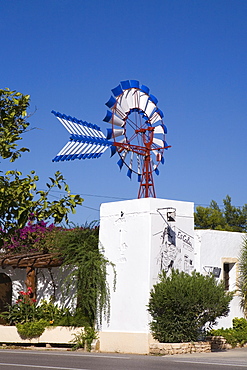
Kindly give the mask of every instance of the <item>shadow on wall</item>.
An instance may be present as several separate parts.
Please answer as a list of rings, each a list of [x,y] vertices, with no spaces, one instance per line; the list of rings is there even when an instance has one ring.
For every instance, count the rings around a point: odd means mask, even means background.
[[[41,268],[36,270],[37,278],[37,299],[38,303],[42,298],[47,300],[51,299],[60,306],[68,308],[74,308],[76,302],[75,295],[76,293],[75,284],[69,277],[71,269],[61,266],[62,267],[45,268]]]
[[[38,304],[43,298],[48,301],[52,299],[54,303],[64,307],[74,308],[76,300],[75,297],[76,290],[75,289],[75,284],[69,280],[69,275],[71,271],[67,268],[61,267],[55,267],[51,268],[36,268],[37,286],[37,300]],[[10,267],[5,269],[5,272],[0,272],[0,312],[6,311],[7,306],[15,303],[19,296],[19,292],[22,290],[26,290],[25,281],[26,273],[26,269],[20,269],[18,268],[14,269]]]

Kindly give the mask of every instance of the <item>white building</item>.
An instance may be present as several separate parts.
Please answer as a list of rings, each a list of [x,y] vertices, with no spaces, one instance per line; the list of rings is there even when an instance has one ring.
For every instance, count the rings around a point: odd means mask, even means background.
[[[194,203],[154,198],[143,198],[133,200],[102,204],[100,220],[100,243],[104,247],[106,257],[116,265],[117,278],[116,291],[111,290],[111,313],[110,324],[104,323],[100,335],[101,351],[139,353],[148,353],[151,336],[149,332],[150,317],[147,311],[147,307],[151,288],[158,280],[158,275],[162,269],[168,271],[173,268],[190,273],[193,269],[203,274],[214,273],[217,279],[223,279],[227,290],[235,290],[238,270],[237,263],[243,239],[243,233],[206,230],[194,230]],[[19,290],[24,289],[25,269],[0,266],[0,308],[8,294],[12,293],[12,301],[15,302]],[[39,290],[38,298],[48,298],[53,294],[56,286],[56,297],[58,301],[61,299],[60,282],[66,272],[54,267],[51,274],[48,269],[38,269],[37,274]],[[228,317],[219,320],[218,327],[230,327],[232,323],[232,318],[244,316],[239,307],[239,296],[235,294]],[[111,288],[113,285],[112,270],[109,270],[109,281]]]
[[[147,311],[150,291],[153,285],[158,279],[159,272],[163,269],[167,271],[172,268],[187,272],[195,270],[203,274],[214,273],[217,279],[225,280],[226,290],[236,290],[237,268],[237,261],[244,234],[220,231],[202,230],[194,230],[194,204],[190,202],[185,202],[153,198],[140,199],[103,204],[101,208],[100,231],[100,240],[105,249],[106,257],[116,265],[117,279],[116,291],[111,291],[111,320],[109,326],[105,323],[101,335],[101,347],[102,351],[121,352],[148,353],[148,349],[151,338],[149,332],[150,317]],[[219,327],[230,327],[232,323],[232,318],[244,316],[239,307],[239,298],[237,293],[231,303],[231,308],[228,317],[219,320]]]

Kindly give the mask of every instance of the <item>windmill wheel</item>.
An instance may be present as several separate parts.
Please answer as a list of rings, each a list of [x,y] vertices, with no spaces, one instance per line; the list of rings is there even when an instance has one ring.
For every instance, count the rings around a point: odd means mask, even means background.
[[[120,83],[116,88],[112,89],[113,94],[106,104],[109,109],[104,120],[112,125],[108,130],[107,139],[113,139],[113,143],[111,150],[113,155],[117,152],[120,157],[118,164],[121,170],[124,164],[128,167],[127,176],[131,178],[133,172],[138,175],[138,181],[142,182],[144,176],[147,181],[153,171],[159,175],[158,167],[160,163],[164,163],[164,151],[168,146],[165,140],[165,136],[167,129],[163,122],[163,113],[157,106],[158,99],[149,93],[149,88],[144,85],[140,86],[139,81],[133,80],[128,80]]]

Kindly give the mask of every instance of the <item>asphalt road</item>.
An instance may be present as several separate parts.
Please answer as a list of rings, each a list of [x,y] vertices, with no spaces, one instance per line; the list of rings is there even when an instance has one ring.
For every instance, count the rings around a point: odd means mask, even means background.
[[[237,369],[247,369],[247,348],[237,349],[224,352],[218,352],[203,354],[191,354],[171,356],[151,356],[91,353],[50,350],[32,350],[28,349],[22,350],[9,350],[11,349],[0,350],[0,370],[33,370],[41,370],[45,369],[50,370],[124,370],[134,370],[138,369],[145,370],[155,369],[172,370],[213,370],[224,369],[228,370]]]

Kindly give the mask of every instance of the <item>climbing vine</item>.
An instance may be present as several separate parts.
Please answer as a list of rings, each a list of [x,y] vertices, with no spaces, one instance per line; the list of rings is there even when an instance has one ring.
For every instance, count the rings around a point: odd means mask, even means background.
[[[93,224],[82,227],[76,227],[72,229],[67,229],[55,234],[53,249],[54,253],[59,251],[63,258],[63,266],[71,266],[70,273],[63,282],[63,287],[66,291],[72,284],[76,286],[76,314],[78,317],[87,318],[90,326],[93,326],[96,322],[99,327],[102,323],[103,316],[109,322],[110,308],[110,291],[107,279],[107,269],[109,266],[113,268],[115,281],[116,275],[114,266],[104,255],[104,251],[99,245],[99,227]]]

